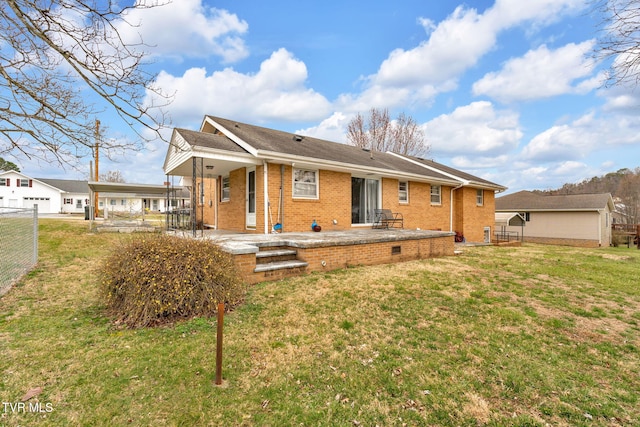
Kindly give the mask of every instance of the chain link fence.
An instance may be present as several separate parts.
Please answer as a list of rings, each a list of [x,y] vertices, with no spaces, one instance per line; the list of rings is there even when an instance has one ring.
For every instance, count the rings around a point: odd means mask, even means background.
[[[38,219],[37,206],[33,208],[14,208],[0,207],[0,295],[6,293],[10,288],[16,282],[36,265],[38,257]]]

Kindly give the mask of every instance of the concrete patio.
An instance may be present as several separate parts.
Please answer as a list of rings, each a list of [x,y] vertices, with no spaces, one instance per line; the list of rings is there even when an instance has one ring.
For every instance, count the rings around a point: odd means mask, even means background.
[[[454,255],[454,232],[443,231],[399,229],[372,229],[368,228],[342,231],[254,234],[233,233],[215,230],[198,231],[196,238],[210,239],[233,256],[240,273],[247,283],[256,283],[304,274],[314,271],[328,271],[353,266],[383,264],[450,255]]]

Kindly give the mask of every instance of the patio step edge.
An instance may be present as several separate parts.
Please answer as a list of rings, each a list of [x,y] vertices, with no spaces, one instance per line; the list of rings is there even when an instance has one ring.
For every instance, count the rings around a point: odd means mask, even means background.
[[[253,272],[257,272],[256,273],[260,272],[273,271],[287,269],[299,268],[308,266],[307,262],[296,260],[289,260],[287,261],[281,261],[262,264],[257,265]]]
[[[296,255],[298,251],[291,249],[277,249],[275,250],[262,250],[257,253],[256,254],[256,258],[262,258],[282,256],[287,256]]]

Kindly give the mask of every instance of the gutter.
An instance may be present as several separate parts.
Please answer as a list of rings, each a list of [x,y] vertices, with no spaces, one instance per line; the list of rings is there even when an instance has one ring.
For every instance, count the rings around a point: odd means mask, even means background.
[[[338,162],[333,161],[286,154],[259,150],[258,157],[267,159],[272,162],[281,163],[296,163],[296,165],[303,165],[315,169],[324,169],[352,173],[354,172],[366,174],[375,174],[383,177],[402,178],[418,182],[430,182],[445,185],[454,185],[458,183],[459,179],[453,181],[440,178],[430,177],[403,172],[391,169],[385,169],[368,167],[355,164]],[[446,175],[447,174],[437,171],[436,172]]]

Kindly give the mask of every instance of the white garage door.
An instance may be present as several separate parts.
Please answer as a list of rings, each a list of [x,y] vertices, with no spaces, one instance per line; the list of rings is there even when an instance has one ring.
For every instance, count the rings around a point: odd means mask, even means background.
[[[23,207],[27,208],[31,208],[37,204],[39,213],[53,213],[50,210],[50,198],[25,197],[23,203]]]

